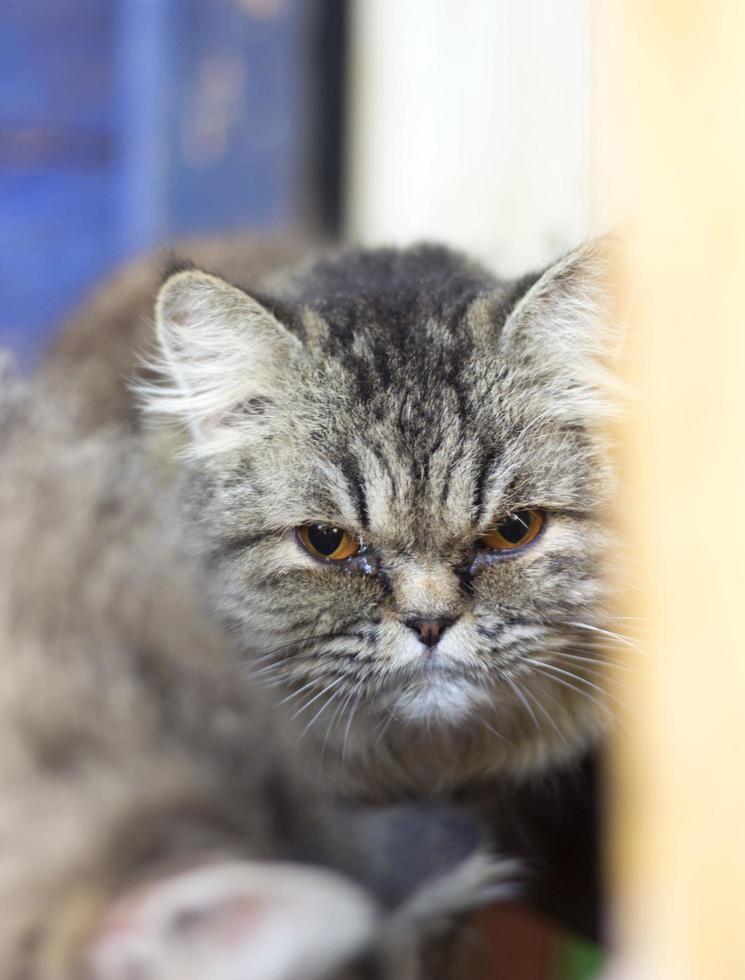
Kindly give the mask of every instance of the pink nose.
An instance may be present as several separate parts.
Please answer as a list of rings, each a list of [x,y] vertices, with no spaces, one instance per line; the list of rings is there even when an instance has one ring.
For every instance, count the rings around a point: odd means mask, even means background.
[[[454,618],[426,618],[412,617],[404,621],[405,625],[417,633],[420,640],[426,647],[430,648],[435,646],[444,632],[454,622]]]

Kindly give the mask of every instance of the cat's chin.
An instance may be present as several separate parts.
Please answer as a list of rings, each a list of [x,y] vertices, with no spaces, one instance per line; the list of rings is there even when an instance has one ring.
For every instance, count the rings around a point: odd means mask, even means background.
[[[477,686],[469,679],[443,670],[412,678],[388,689],[387,696],[361,709],[343,724],[317,735],[325,751],[325,769],[331,784],[347,800],[381,803],[398,801],[403,797],[442,797],[497,777],[520,781],[576,761],[603,733],[594,704],[579,696],[563,714],[556,714],[553,725],[536,725],[522,703],[511,701],[507,692],[494,685]]]
[[[465,679],[441,674],[433,673],[418,679],[415,688],[409,685],[394,694],[391,699],[390,709],[395,717],[401,722],[429,727],[435,725],[450,727],[461,725],[466,720],[473,717],[474,712],[488,704],[488,699],[483,688]]]

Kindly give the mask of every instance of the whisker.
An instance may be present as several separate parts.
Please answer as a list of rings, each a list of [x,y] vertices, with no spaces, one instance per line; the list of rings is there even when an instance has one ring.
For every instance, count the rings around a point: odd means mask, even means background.
[[[258,657],[252,657],[241,659],[239,666],[246,667],[252,667],[260,665],[270,660],[274,660],[279,653],[281,653],[284,647],[278,649],[274,649]]]
[[[531,718],[537,731],[540,731],[540,727],[536,716],[532,708],[515,681],[506,673],[502,673],[501,678],[506,682],[523,705]]]
[[[294,644],[286,644],[281,647],[276,648],[258,657],[251,657],[245,658],[239,662],[238,666],[241,668],[251,670],[258,667],[257,673],[262,670],[267,668],[261,665],[268,665],[270,669],[284,662],[291,651],[296,648]]]
[[[490,732],[503,741],[512,746],[512,743],[506,736],[499,732],[492,726],[479,714],[474,714],[474,717],[484,725]]]
[[[564,744],[568,744],[565,735],[557,726],[554,720],[543,704],[541,698],[547,697],[560,709],[562,713],[566,713],[566,705],[561,702],[553,693],[541,687],[540,698],[537,693],[531,691],[529,685],[525,687],[525,692],[530,695],[534,702],[543,712],[551,723],[553,728],[561,738]],[[554,680],[553,675],[546,674],[539,672],[549,680]]]
[[[340,693],[338,690],[333,692],[326,700],[321,707],[308,723],[299,735],[299,738],[303,738],[304,736],[321,716],[328,707]]]
[[[501,605],[502,611],[512,617],[497,624],[500,630],[509,625],[567,627],[579,628],[589,632],[593,632],[630,647],[641,653],[648,653],[643,648],[644,642],[606,628],[580,621],[558,619],[547,616],[538,616],[530,617],[521,615],[521,611],[511,606]],[[620,622],[623,617],[614,616],[612,620]]]
[[[623,694],[628,693],[627,677],[621,678],[617,677],[609,678],[608,667],[602,664],[599,666],[592,665],[583,667],[583,671],[592,675],[595,679],[610,682],[610,688],[600,687],[605,697],[615,701],[626,709],[626,704],[612,692],[619,691]],[[592,683],[586,676],[574,674],[574,676],[587,685]],[[551,654],[552,659],[562,660],[564,654],[556,652]],[[572,658],[569,664],[573,665],[576,658]],[[550,669],[552,664],[546,664]],[[560,669],[554,666],[553,669]],[[567,670],[567,674],[572,673]]]
[[[621,623],[625,622],[634,624],[634,630],[642,630],[649,633],[654,632],[649,624],[649,619],[645,617],[621,616],[613,616],[611,621]]]
[[[364,682],[358,681],[357,683],[352,685],[349,690],[345,699],[341,702],[339,711],[338,712],[338,721],[341,721],[346,708],[354,696],[359,687]],[[334,719],[337,719],[337,711],[334,714]]]
[[[318,686],[319,678],[314,678],[297,689],[289,693],[288,695],[277,702],[277,706],[280,706],[294,699],[307,690]]]
[[[599,634],[606,638],[614,640],[640,653],[644,654],[648,653],[642,647],[640,643],[635,641],[628,637],[610,630],[590,624],[577,621],[567,621],[566,625],[582,629]]]
[[[260,681],[263,688],[270,691],[278,688],[285,689],[290,681],[290,677],[283,673],[280,677],[271,681]]]
[[[290,720],[293,720],[306,710],[322,696],[345,681],[345,677],[337,677],[328,685],[306,702],[292,715]]]
[[[530,687],[527,684],[524,689],[524,693],[531,698],[536,705],[546,718],[563,743],[568,744],[566,736],[561,730],[554,719],[535,692],[531,691]],[[554,698],[550,698],[556,704],[560,703]]]
[[[538,672],[548,679],[590,700],[592,703],[606,711],[614,720],[617,716],[605,702],[588,691],[582,689],[553,674],[548,673],[542,670],[537,666]],[[537,665],[542,662],[536,662]]]
[[[601,708],[620,729],[636,742],[638,741],[636,732],[628,726],[624,720],[606,703],[589,692],[579,688],[558,677],[553,674],[549,674],[539,670],[540,673],[548,679],[564,687],[569,689],[591,701],[596,707]],[[613,698],[614,701],[626,708],[618,698]]]
[[[238,666],[245,666],[260,665],[283,654],[305,649],[307,646],[334,639],[349,639],[357,636],[356,632],[342,631],[332,631],[313,635],[286,642],[267,651],[257,657],[253,656],[244,658],[239,662]]]
[[[630,710],[626,704],[614,695],[601,686],[586,678],[581,675],[572,672],[545,661],[538,661],[527,657],[525,661],[535,665],[540,665],[546,668],[578,681],[599,692],[604,698],[608,698],[615,701],[625,709]]]
[[[607,669],[609,668],[637,672],[636,667],[616,658],[608,657],[597,658],[583,655],[573,654],[562,651],[552,651],[550,656],[589,664],[601,668]]]
[[[644,641],[635,639],[620,633],[592,624],[576,621],[564,620],[538,616],[534,617],[521,616],[518,610],[503,605],[502,609],[514,618],[506,619],[482,631],[487,637],[492,638],[501,633],[509,626],[521,626],[525,627],[536,626],[559,628],[580,629],[586,632],[596,634],[614,642],[622,644],[627,647],[642,655],[648,655],[648,650],[644,649]]]
[[[387,729],[391,723],[396,717],[394,710],[392,708],[387,710],[387,713],[383,720],[382,728],[375,742],[375,749],[379,745]]]
[[[277,672],[285,669],[287,665],[287,657],[281,660],[263,667],[258,670],[253,669],[252,665],[247,665],[245,669],[248,676],[256,678],[261,678],[265,676],[270,676]]]
[[[331,732],[338,721],[340,721],[344,710],[354,692],[355,688],[354,685],[348,694],[346,699],[338,703],[327,726],[326,733],[322,745],[319,761],[319,770],[322,768],[326,749]]]
[[[529,685],[525,685],[522,689],[524,695],[529,697],[547,720],[560,739],[566,744],[566,737],[560,729],[551,715],[543,704],[538,696],[530,689]]]
[[[341,763],[343,767],[346,757],[346,751],[348,739],[353,719],[360,704],[364,690],[364,680],[358,684],[358,693],[351,707],[344,733],[342,746]],[[342,717],[344,712],[342,710]]]

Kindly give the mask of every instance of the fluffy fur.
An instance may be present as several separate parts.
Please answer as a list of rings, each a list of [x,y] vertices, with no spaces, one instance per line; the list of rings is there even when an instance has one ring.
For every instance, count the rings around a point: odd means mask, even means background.
[[[179,435],[190,481],[188,503],[193,521],[208,538],[218,597],[227,621],[263,658],[261,670],[286,688],[333,781],[347,794],[375,799],[446,792],[502,773],[526,774],[577,756],[602,730],[606,711],[599,701],[600,638],[605,634],[607,593],[602,564],[611,543],[605,519],[613,489],[603,426],[614,407],[612,357],[616,342],[607,303],[608,255],[604,244],[591,244],[539,274],[506,283],[459,255],[440,247],[342,252],[309,263],[249,293],[199,269],[178,271],[163,285],[156,308],[158,354],[148,367],[160,382],[140,384],[140,400],[151,420]],[[493,521],[519,508],[541,508],[549,517],[535,544],[503,560],[477,553],[476,542]],[[300,548],[293,529],[310,521],[342,526],[367,545],[366,555],[337,568],[318,562]],[[413,616],[455,620],[435,649],[426,649],[403,621]]]
[[[137,368],[141,369],[140,356],[152,349],[155,298],[166,270],[175,271],[176,263],[168,258],[159,260],[148,257],[128,264],[96,288],[62,325],[39,372],[45,397],[52,400],[77,401],[77,427],[90,430],[114,423],[133,430],[139,428],[139,414],[127,384]],[[304,250],[300,241],[236,235],[180,242],[179,249],[201,268],[216,269],[229,279],[237,277],[244,283],[254,285],[277,269],[299,259]]]
[[[196,541],[185,551],[182,528],[173,520],[170,479],[144,463],[133,440],[114,429],[81,438],[70,427],[59,404],[51,411],[7,384],[0,400],[0,723],[0,977],[66,980],[81,976],[109,980],[132,976],[128,957],[146,955],[137,975],[165,977],[208,976],[213,980],[234,976],[239,953],[246,977],[281,980],[286,977],[358,976],[346,962],[357,952],[372,957],[363,976],[416,976],[415,940],[441,918],[479,901],[501,869],[479,854],[478,834],[458,817],[420,811],[367,814],[334,810],[322,798],[289,720],[244,675],[237,649],[214,622],[204,596]],[[212,943],[210,929],[232,905],[231,942],[222,931]],[[178,876],[202,861],[209,867]]]

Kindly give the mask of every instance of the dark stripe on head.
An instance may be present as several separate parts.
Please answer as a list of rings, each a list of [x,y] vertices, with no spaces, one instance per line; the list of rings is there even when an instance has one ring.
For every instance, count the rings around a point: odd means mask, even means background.
[[[367,530],[369,526],[369,514],[365,491],[358,462],[354,457],[348,456],[341,461],[341,467],[356,507],[358,521],[363,530]]]
[[[381,468],[385,474],[390,484],[392,492],[395,488],[395,484],[394,477],[383,449],[373,446],[369,446],[370,449]]]
[[[424,483],[429,482],[430,469],[432,460],[442,444],[443,440],[443,436],[441,431],[439,431],[433,443],[423,461],[421,467],[421,478]]]
[[[486,451],[479,467],[474,486],[473,495],[473,505],[475,513],[474,523],[479,523],[483,516],[486,492],[497,460],[494,457],[490,451]]]

